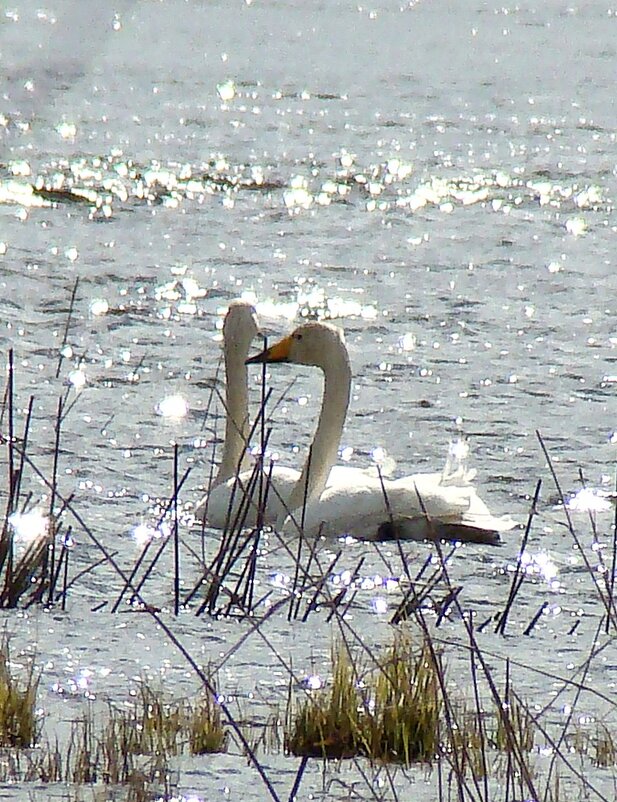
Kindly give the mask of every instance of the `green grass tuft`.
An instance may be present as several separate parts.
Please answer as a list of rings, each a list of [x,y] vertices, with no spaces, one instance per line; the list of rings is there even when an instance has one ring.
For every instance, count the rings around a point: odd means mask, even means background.
[[[295,755],[331,758],[351,757],[364,752],[364,737],[361,711],[362,702],[357,685],[357,670],[348,649],[342,646],[335,650],[333,657],[333,680],[329,690],[321,689],[312,693],[300,706],[295,716],[291,730],[285,740],[286,750]]]
[[[197,755],[221,752],[226,751],[227,739],[227,734],[222,724],[221,712],[220,707],[210,693],[206,693],[194,708],[189,708],[188,723],[187,727],[188,733],[190,754]]]
[[[35,710],[39,678],[35,676],[33,665],[29,670],[25,685],[21,685],[12,675],[10,667],[10,652],[8,636],[5,631],[0,642],[0,746],[22,748],[34,746],[37,740],[39,732],[39,724]]]

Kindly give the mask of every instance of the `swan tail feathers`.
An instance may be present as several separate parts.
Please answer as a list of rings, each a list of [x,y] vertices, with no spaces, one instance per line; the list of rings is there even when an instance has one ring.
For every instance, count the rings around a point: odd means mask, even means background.
[[[437,541],[444,540],[496,546],[501,545],[502,542],[498,531],[477,526],[459,521],[448,521],[430,520],[425,517],[403,517],[380,523],[377,534],[377,540],[410,540],[417,541],[424,540]]]

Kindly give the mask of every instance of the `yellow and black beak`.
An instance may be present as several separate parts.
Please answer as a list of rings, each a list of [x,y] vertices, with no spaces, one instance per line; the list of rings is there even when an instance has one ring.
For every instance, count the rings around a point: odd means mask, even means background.
[[[246,364],[279,363],[289,361],[289,356],[293,338],[290,336],[284,338],[260,353],[246,360]]]

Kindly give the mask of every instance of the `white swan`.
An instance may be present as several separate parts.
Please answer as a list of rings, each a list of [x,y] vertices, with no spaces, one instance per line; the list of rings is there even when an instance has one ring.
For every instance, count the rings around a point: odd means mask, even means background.
[[[337,536],[347,534],[364,539],[438,539],[443,538],[485,543],[499,543],[498,533],[516,526],[510,518],[494,518],[469,482],[469,475],[445,478],[440,474],[416,474],[394,481],[381,481],[366,475],[326,488],[326,480],[337,453],[350,397],[351,369],[342,331],[333,325],[321,323],[309,323],[299,327],[290,335],[258,355],[247,360],[247,364],[285,362],[319,367],[324,373],[324,396],[318,426],[304,469],[288,499],[288,509],[294,513],[288,517],[282,512],[277,522],[277,528],[292,531],[300,526],[305,534]]]
[[[259,329],[254,307],[246,301],[238,300],[231,302],[223,324],[223,342],[226,383],[225,405],[226,409],[225,437],[222,456],[218,471],[209,491],[196,506],[195,517],[216,528],[223,528],[234,523],[238,510],[251,483],[253,473],[247,447],[250,430],[248,403],[248,372],[245,364],[252,341],[257,336]],[[272,523],[280,516],[285,507],[280,499],[289,496],[299,476],[300,472],[277,465],[272,476],[274,486],[269,489],[263,514],[265,523]],[[257,502],[252,505],[245,522],[246,526],[253,526],[257,521]],[[256,488],[254,496],[259,497],[259,489]]]
[[[254,478],[246,446],[250,433],[250,423],[248,403],[248,379],[246,361],[252,341],[257,336],[259,329],[254,307],[246,301],[237,300],[231,302],[223,324],[223,339],[226,380],[226,420],[223,453],[218,471],[209,492],[200,500],[195,510],[195,517],[216,528],[225,528],[226,524],[232,525]],[[300,471],[276,464],[271,471],[267,465],[263,470],[271,479],[265,498],[262,523],[274,524],[281,516],[286,517],[289,507],[287,502],[300,478]],[[341,466],[334,466],[328,481],[349,481],[350,476],[362,476],[364,472],[359,469]],[[258,478],[252,495],[254,499],[244,522],[247,527],[257,524],[260,488]]]

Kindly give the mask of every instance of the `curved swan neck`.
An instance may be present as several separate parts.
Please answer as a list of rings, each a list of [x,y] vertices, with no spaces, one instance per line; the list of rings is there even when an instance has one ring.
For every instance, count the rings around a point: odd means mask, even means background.
[[[213,483],[213,487],[222,483],[248,467],[249,461],[245,446],[248,442],[249,430],[248,391],[248,371],[244,363],[247,357],[250,346],[250,339],[245,347],[237,347],[236,343],[225,342],[226,404],[226,414],[225,437],[222,457],[217,475]]]
[[[346,348],[341,340],[340,347],[333,349],[322,367],[324,374],[324,391],[322,405],[318,423],[307,461],[287,503],[289,511],[297,510],[302,507],[305,501],[320,495],[326,485],[331,468],[337,460],[339,446],[349,403],[351,384],[351,369]]]

